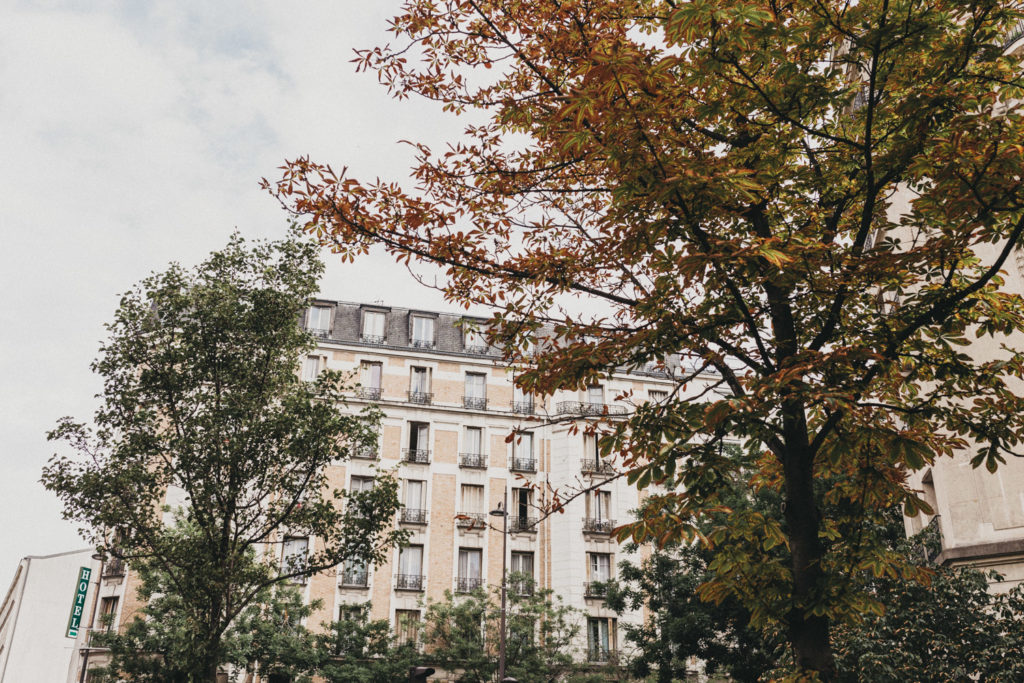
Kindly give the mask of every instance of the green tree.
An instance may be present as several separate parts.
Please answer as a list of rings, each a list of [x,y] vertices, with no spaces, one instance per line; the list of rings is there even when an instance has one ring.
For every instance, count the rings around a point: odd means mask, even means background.
[[[704,597],[740,599],[758,627],[785,632],[801,675],[835,678],[830,628],[875,608],[864,579],[893,572],[916,576],[904,559],[864,531],[863,518],[897,503],[914,512],[929,507],[905,484],[907,472],[966,449],[975,465],[995,469],[1024,436],[1024,398],[1009,386],[1024,374],[1024,361],[1011,336],[1024,330],[1024,304],[999,275],[1024,234],[1024,83],[1017,58],[1005,54],[1004,36],[1023,16],[1014,3],[997,0],[633,0],[408,1],[392,23],[393,44],[361,52],[358,68],[373,69],[398,98],[424,97],[473,122],[441,152],[419,143],[410,182],[362,181],[307,158],[293,160],[271,190],[345,259],[381,244],[398,259],[436,265],[445,272],[444,292],[454,303],[492,308],[488,334],[523,371],[515,376],[520,388],[543,395],[580,390],[622,368],[669,369],[678,384],[669,397],[606,427],[602,445],[640,489],[659,482],[672,490],[621,535],[667,542],[695,537],[700,517],[720,506],[720,483],[731,467],[717,447],[730,434],[761,455],[755,465],[762,481],[785,499],[781,519],[752,511],[733,516],[711,541],[717,547]],[[975,333],[1007,344],[998,359],[964,352]]]
[[[399,505],[395,478],[381,475],[372,491],[347,495],[327,486],[326,467],[375,442],[380,412],[370,409],[359,415],[343,415],[344,378],[334,371],[323,371],[315,381],[299,380],[298,360],[314,343],[297,325],[323,269],[315,245],[294,235],[281,241],[247,243],[236,233],[224,248],[190,271],[175,264],[124,294],[93,369],[104,381],[92,427],[64,418],[48,438],[67,443],[74,455],[55,455],[43,472],[43,483],[61,498],[65,518],[78,522],[91,541],[124,559],[142,576],[160,577],[163,592],[188,626],[186,638],[169,640],[159,655],[191,681],[212,681],[228,655],[223,636],[234,621],[270,587],[332,567],[352,557],[377,563],[391,544],[403,536],[389,525]],[[307,539],[308,553],[294,540],[287,557],[280,559],[286,537]]]
[[[506,674],[524,683],[544,683],[558,681],[580,670],[581,666],[575,660],[573,642],[579,631],[579,614],[548,589],[537,589],[532,577],[512,572],[508,579],[506,615]],[[482,588],[463,595],[454,595],[447,590],[444,600],[428,603],[424,619],[424,645],[430,659],[448,671],[458,672],[459,683],[487,683],[493,680],[498,668],[500,633],[500,586],[489,593]]]
[[[317,674],[331,683],[390,683],[407,677],[409,670],[421,657],[414,643],[398,644],[387,619],[371,620],[369,616],[370,603],[352,607],[344,613],[343,618],[326,626],[326,630],[316,636],[318,659]]]

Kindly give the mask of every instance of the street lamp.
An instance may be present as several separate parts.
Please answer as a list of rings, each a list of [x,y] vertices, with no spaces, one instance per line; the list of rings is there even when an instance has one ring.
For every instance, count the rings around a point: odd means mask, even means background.
[[[495,510],[490,511],[489,515],[502,517],[502,555],[501,588],[500,636],[499,657],[499,681],[505,681],[506,653],[506,570],[508,519],[507,504],[507,488],[504,493],[504,499]]]

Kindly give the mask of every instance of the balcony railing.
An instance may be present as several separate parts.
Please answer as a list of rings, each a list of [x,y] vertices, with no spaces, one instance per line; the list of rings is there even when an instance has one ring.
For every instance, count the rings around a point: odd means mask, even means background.
[[[308,328],[308,331],[313,335],[318,338],[328,338],[330,335],[330,330],[321,328]]]
[[[587,474],[605,474],[610,475],[615,473],[614,467],[610,461],[599,459],[585,458],[581,460],[581,472]]]
[[[456,593],[468,593],[480,588],[483,586],[483,582],[482,578],[464,577],[457,577],[456,582]]]
[[[381,397],[381,388],[377,387],[359,387],[357,391],[357,397],[368,400],[379,400]]]
[[[592,645],[588,647],[587,654],[587,658],[588,662],[597,663],[606,663],[611,661],[611,652],[607,647],[594,646]]]
[[[537,472],[537,462],[535,458],[521,457],[513,457],[511,463],[510,469],[513,471],[522,472]]]
[[[479,355],[485,355],[489,353],[490,347],[487,345],[473,345],[465,347],[465,352],[470,354]]]
[[[611,533],[615,526],[614,520],[599,518],[583,518],[583,531],[587,533],[607,535]]]
[[[584,582],[584,596],[587,598],[599,598],[603,599],[606,595],[607,591],[607,580],[601,581]]]
[[[531,401],[513,401],[509,404],[513,413],[530,415],[534,414],[535,410],[534,403]]]
[[[425,576],[418,574],[395,574],[395,586],[396,590],[424,591]]]
[[[433,394],[429,392],[411,391],[407,391],[407,401],[410,403],[425,405],[429,405],[432,404]]]
[[[400,522],[408,524],[416,524],[423,525],[427,524],[428,511],[424,509],[402,508],[400,511]]]
[[[485,397],[467,396],[463,396],[463,407],[468,409],[477,410],[487,410],[488,399]]]
[[[403,450],[403,461],[411,463],[429,464],[431,451],[427,449],[416,449],[408,448]]]
[[[537,530],[538,518],[534,517],[518,516],[510,516],[508,529],[510,533],[524,532],[535,533]]]
[[[352,457],[360,459],[371,460],[377,460],[379,456],[377,448],[374,446],[359,446],[353,450]]]
[[[471,528],[478,529],[482,529],[486,527],[486,515],[483,513],[472,513],[462,512],[457,514],[456,521],[457,527],[465,529]]]
[[[628,414],[625,406],[572,401],[566,402],[559,402],[556,407],[556,413],[563,415],[597,416],[608,415],[612,415],[619,416]]]
[[[459,453],[459,463],[461,467],[469,468],[484,469],[487,467],[487,457],[485,454],[477,453]]]
[[[102,577],[107,578],[122,577],[125,573],[125,564],[123,559],[116,557],[109,557],[103,567]]]
[[[414,348],[419,348],[430,349],[434,348],[434,340],[413,339],[410,345]]]
[[[385,344],[386,340],[385,336],[375,335],[369,335],[365,334],[361,336],[361,342],[369,344],[381,345]]]
[[[533,581],[509,581],[508,588],[513,594],[521,596],[528,596],[533,595],[535,588]]]
[[[364,588],[368,587],[368,573],[365,569],[361,571],[346,571],[342,573],[341,580],[341,586],[351,588]]]
[[[1024,36],[1024,20],[1020,20],[1008,31],[1003,44],[1004,49],[1008,48],[1023,36]]]

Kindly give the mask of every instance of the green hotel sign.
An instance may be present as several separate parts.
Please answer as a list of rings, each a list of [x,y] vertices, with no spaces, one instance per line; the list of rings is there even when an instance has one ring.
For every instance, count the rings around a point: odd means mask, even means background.
[[[85,610],[89,581],[92,571],[89,567],[81,567],[78,576],[73,603],[66,633],[66,638],[77,638]]]

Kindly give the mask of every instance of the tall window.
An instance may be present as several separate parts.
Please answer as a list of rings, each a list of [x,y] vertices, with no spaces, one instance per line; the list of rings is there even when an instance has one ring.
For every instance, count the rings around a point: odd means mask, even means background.
[[[366,561],[361,559],[351,558],[345,561],[342,573],[342,586],[353,587],[366,587],[368,584],[368,570]]]
[[[520,386],[514,386],[513,404],[512,406],[513,412],[517,413],[532,414],[534,409],[533,395],[524,391]]]
[[[486,375],[479,373],[467,373],[465,377],[464,402],[465,407],[476,409],[485,409],[487,401],[486,396]]]
[[[611,504],[611,491],[605,491],[597,490],[588,492],[586,497],[587,517],[597,521],[608,521],[610,518]]]
[[[384,343],[386,338],[385,331],[385,313],[377,311],[363,311],[363,322],[361,338],[364,342],[377,343]]]
[[[308,311],[307,316],[307,329],[316,334],[325,335],[329,333],[331,325],[331,318],[332,308],[324,306],[311,306]]]
[[[511,503],[509,511],[511,515],[509,522],[510,529],[513,531],[525,531],[533,529],[535,525],[535,521],[532,515],[532,490],[528,488],[513,488],[511,492],[512,494]]]
[[[464,326],[464,346],[466,350],[472,353],[484,353],[487,349],[487,344],[483,334],[474,326]]]
[[[422,569],[423,545],[410,545],[400,549],[398,568],[398,575],[396,587],[401,589],[422,590]]]
[[[464,452],[471,454],[481,454],[483,451],[483,429],[479,427],[466,427],[464,435]]]
[[[484,511],[484,487],[480,485],[461,484],[461,511],[465,513],[476,514],[482,514]]]
[[[419,451],[426,452],[429,448],[429,423],[417,422],[411,422],[409,428],[409,443],[408,448],[412,451]]]
[[[281,563],[281,573],[289,573],[305,568],[308,551],[308,537],[285,537],[283,544]],[[291,580],[297,583],[305,583],[307,577],[303,576],[297,576]]]
[[[604,403],[604,391],[602,385],[592,385],[587,388],[587,402],[593,405],[600,405]]]
[[[412,316],[412,346],[417,347],[431,348],[434,344],[434,319],[430,317],[420,316]]]
[[[321,370],[321,356],[309,355],[304,359],[303,366],[303,379],[306,381],[316,381]]]
[[[534,576],[534,554],[531,552],[519,552],[513,551],[511,555],[510,571],[515,574],[520,574],[530,580],[522,580],[514,582],[511,587],[513,591],[521,595],[529,593],[532,588]]]
[[[457,588],[459,592],[467,592],[479,588],[482,584],[482,549],[460,548],[459,552],[458,569],[458,579]]]
[[[526,460],[534,460],[533,443],[533,434],[529,432],[523,432],[518,434],[514,444],[516,457]]]
[[[589,553],[589,580],[592,582],[605,582],[611,580],[611,555],[607,553]]]
[[[380,394],[382,377],[382,364],[379,362],[374,362],[362,361],[360,368],[360,374],[361,394],[365,397],[373,399],[380,398]]]
[[[374,477],[368,476],[352,476],[350,484],[350,492],[359,492],[370,491],[374,485]]]
[[[114,629],[119,600],[119,596],[102,597],[100,609],[100,625],[103,630],[110,631]]]
[[[430,403],[432,398],[430,392],[430,369],[423,367],[415,367],[411,368],[409,401],[415,403]]]
[[[414,510],[426,510],[426,482],[423,480],[407,479],[405,482],[405,507]]]
[[[607,661],[614,644],[614,619],[602,618],[588,618],[588,658],[592,661]]]
[[[398,644],[408,644],[417,645],[418,641],[420,624],[420,612],[417,610],[396,610],[395,629]]]

